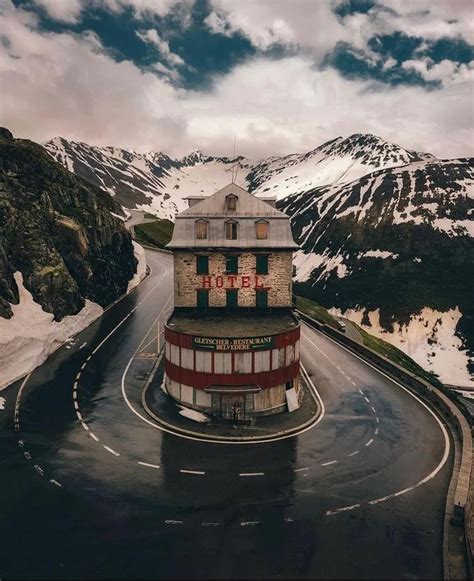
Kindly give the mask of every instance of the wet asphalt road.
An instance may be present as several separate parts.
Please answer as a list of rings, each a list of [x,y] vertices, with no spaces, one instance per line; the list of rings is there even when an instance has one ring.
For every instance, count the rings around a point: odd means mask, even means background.
[[[140,346],[155,341],[157,319],[164,320],[171,307],[172,269],[170,256],[147,252],[152,274],[146,281],[68,345],[62,347],[22,385],[21,381],[2,392],[7,404],[0,414],[1,512],[0,577],[5,578],[361,578],[442,579],[442,531],[445,499],[452,465],[452,453],[447,454],[445,433],[437,420],[418,400],[326,337],[304,327],[301,358],[325,404],[325,416],[315,428],[299,436],[274,443],[234,446],[195,442],[161,432],[138,417],[129,406],[139,410],[140,392],[124,379],[125,368]],[[18,401],[18,417],[15,423],[15,406]]]

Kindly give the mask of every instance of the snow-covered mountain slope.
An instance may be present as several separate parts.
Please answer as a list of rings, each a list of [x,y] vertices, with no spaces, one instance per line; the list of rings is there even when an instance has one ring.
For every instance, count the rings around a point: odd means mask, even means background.
[[[474,345],[472,282],[474,275],[474,172],[472,159],[418,161],[401,167],[379,170],[347,184],[316,188],[307,192],[291,195],[279,203],[279,207],[290,215],[295,238],[302,248],[296,255],[297,268],[296,291],[313,298],[327,307],[337,308],[368,328],[387,339],[390,334],[404,339],[404,345],[392,340],[424,367],[437,373],[447,383],[464,385],[470,383],[469,368],[472,372]],[[440,353],[449,350],[463,353],[464,367],[446,365],[447,358]],[[455,311],[459,316],[450,316]]]
[[[175,215],[186,208],[188,204],[182,199],[188,196],[212,193],[231,181],[231,166],[238,160],[242,167],[236,183],[245,184],[245,170],[250,163],[242,158],[235,160],[206,156],[197,151],[181,159],[173,159],[163,153],[150,152],[143,154],[123,149],[111,147],[100,148],[79,142],[68,141],[59,137],[47,142],[44,146],[54,159],[81,177],[109,192],[125,208],[148,211],[162,218],[173,219]]]
[[[468,361],[474,350],[473,314],[468,283],[473,274],[472,221],[473,160],[437,160],[431,154],[410,151],[370,134],[354,134],[347,138],[339,137],[305,153],[254,161],[244,158],[210,157],[197,151],[181,159],[173,159],[162,153],[142,154],[112,147],[100,148],[56,138],[44,145],[51,155],[71,170],[107,190],[126,208],[146,210],[162,218],[173,219],[176,213],[187,207],[184,197],[211,194],[231,181],[231,168],[238,164],[237,183],[258,195],[278,196],[280,208],[291,215],[295,237],[302,247],[296,256],[297,273],[296,290],[330,308],[340,309],[372,331],[397,344],[421,364],[451,383],[469,384]],[[457,354],[446,358],[448,352]]]
[[[273,195],[282,198],[293,193],[306,191],[320,185],[345,183],[378,169],[405,164],[433,156],[409,151],[373,135],[355,134],[345,139],[339,137],[307,153],[272,158],[257,162],[241,157],[235,158],[206,156],[197,151],[180,159],[173,159],[163,153],[140,153],[112,147],[99,148],[82,143],[56,138],[46,143],[45,147],[52,156],[70,170],[112,194],[125,208],[149,211],[162,218],[173,219],[175,214],[186,208],[183,198],[192,195],[211,194],[231,181],[232,167],[238,164],[236,183],[258,194]]]
[[[345,139],[339,137],[303,155],[294,155],[266,160],[254,167],[247,177],[250,187],[258,193],[267,192],[281,199],[292,193],[304,192],[319,186],[331,184],[341,184],[350,182],[376,170],[398,166],[425,159],[434,159],[432,155],[406,150],[395,144],[389,143],[372,134],[355,134]]]

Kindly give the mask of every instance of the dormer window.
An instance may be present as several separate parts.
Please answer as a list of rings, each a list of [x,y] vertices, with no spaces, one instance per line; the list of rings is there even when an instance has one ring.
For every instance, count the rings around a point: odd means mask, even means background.
[[[239,223],[234,220],[230,220],[226,222],[225,223],[225,234],[226,240],[237,240],[238,238],[238,224]]]
[[[226,196],[225,200],[226,210],[229,211],[236,211],[237,202],[238,198],[235,194],[230,194]]]
[[[259,220],[255,223],[256,229],[256,236],[257,240],[264,240],[268,239],[269,223],[265,220]]]
[[[204,240],[208,239],[209,223],[208,221],[204,220],[197,220],[195,223],[195,233],[196,239],[200,240]]]

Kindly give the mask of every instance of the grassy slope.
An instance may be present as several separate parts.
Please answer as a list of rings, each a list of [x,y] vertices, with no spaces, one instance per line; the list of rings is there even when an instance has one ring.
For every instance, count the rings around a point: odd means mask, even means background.
[[[342,329],[337,321],[338,320],[334,317],[323,307],[311,300],[303,297],[297,296],[296,299],[296,307],[307,315],[324,324],[326,324],[334,328],[339,331],[342,331]]]
[[[356,324],[351,322],[358,330],[362,337],[365,346],[366,346],[406,369],[421,378],[439,387],[440,383],[436,376],[426,371],[413,360],[403,352],[389,343],[370,334]],[[309,299],[301,297],[297,297],[297,308],[311,317],[322,323],[329,325],[339,330],[341,330],[335,318],[324,308]]]
[[[139,224],[134,227],[135,233],[135,237],[138,243],[162,248],[170,241],[174,226],[172,222],[168,220],[157,219],[156,221],[147,223]]]

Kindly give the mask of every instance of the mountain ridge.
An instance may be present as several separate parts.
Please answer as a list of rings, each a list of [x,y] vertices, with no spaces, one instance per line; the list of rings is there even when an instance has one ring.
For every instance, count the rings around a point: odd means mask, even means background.
[[[427,369],[440,375],[444,380],[451,374],[450,383],[469,384],[473,367],[474,335],[467,277],[471,273],[474,253],[472,245],[474,210],[472,206],[474,195],[473,161],[469,158],[437,159],[432,154],[405,149],[371,134],[356,133],[346,137],[337,137],[305,153],[271,157],[258,161],[211,156],[195,151],[180,159],[173,159],[163,154],[120,154],[121,160],[110,156],[114,151],[62,142],[61,148],[46,144],[49,153],[84,176],[91,175],[128,207],[137,208],[171,220],[187,207],[186,196],[211,194],[229,183],[231,167],[238,163],[236,183],[257,195],[278,197],[278,207],[290,215],[295,238],[302,246],[295,256],[296,271],[295,288],[299,293],[351,318],[367,330],[395,344]],[[125,162],[122,157],[127,156],[132,163]]]

